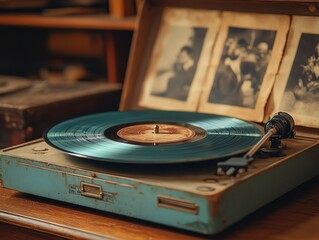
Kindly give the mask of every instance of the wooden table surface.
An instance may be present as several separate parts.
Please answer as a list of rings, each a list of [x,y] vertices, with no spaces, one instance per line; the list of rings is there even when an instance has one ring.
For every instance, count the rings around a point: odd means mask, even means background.
[[[319,239],[319,176],[297,188],[252,214],[218,235],[208,236],[181,230],[131,218],[61,202],[18,192],[0,187],[0,239],[59,239],[63,238],[82,239],[178,239],[243,239],[247,240],[252,239],[275,239],[286,240],[296,239],[300,240],[315,239]]]

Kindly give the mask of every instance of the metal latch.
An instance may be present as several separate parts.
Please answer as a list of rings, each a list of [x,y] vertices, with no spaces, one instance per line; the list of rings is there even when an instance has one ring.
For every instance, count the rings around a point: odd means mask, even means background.
[[[101,199],[103,198],[103,193],[102,186],[89,183],[83,182],[81,182],[80,185],[81,191],[81,195],[94,198]]]

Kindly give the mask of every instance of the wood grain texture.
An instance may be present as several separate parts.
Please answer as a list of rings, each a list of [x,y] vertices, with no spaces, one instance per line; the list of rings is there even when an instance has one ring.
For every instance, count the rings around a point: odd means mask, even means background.
[[[88,30],[127,30],[131,31],[135,29],[135,17],[115,18],[111,16],[104,14],[99,14],[82,16],[76,17],[77,16],[68,17],[70,16],[48,17],[37,14],[0,14],[0,26],[13,26],[30,27],[53,28],[75,29]]]
[[[0,235],[1,239],[14,229],[15,234],[26,234],[26,233],[37,236],[43,234],[47,234],[51,237],[86,239],[184,239],[256,239],[262,238],[283,240],[300,239],[319,239],[319,177],[317,177],[290,192],[286,194],[282,197],[252,214],[218,235],[211,236],[207,236],[164,226],[135,219],[65,203],[48,199],[25,194],[3,188],[0,188]]]
[[[15,240],[25,239],[40,240],[46,239],[47,240],[62,239],[59,237],[53,236],[46,233],[42,233],[35,230],[28,229],[5,223],[1,222],[0,223],[0,235],[1,239],[6,240],[6,239]]]
[[[41,137],[45,129],[55,123],[77,116],[105,111],[117,110],[121,92],[121,84],[91,83],[79,82],[76,84],[51,84],[47,82],[39,82],[34,84],[30,88],[7,95],[0,96],[0,148],[2,148],[15,145]]]
[[[267,13],[277,14],[310,15],[319,15],[319,5],[318,1],[296,0],[231,0],[196,0],[196,6],[194,5],[194,1],[190,0],[149,0],[148,2],[154,5],[161,5],[175,7],[188,7],[210,9],[222,10],[227,11],[250,12]]]
[[[112,16],[119,17],[123,17],[133,15],[135,11],[135,7],[134,0],[110,0],[109,3],[110,13]]]

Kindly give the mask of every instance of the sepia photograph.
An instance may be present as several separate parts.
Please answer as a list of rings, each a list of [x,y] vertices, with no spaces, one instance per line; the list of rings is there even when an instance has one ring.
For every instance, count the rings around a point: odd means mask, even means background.
[[[244,28],[238,28],[230,27],[228,30],[228,34],[223,48],[223,52],[215,77],[213,86],[209,95],[208,102],[213,103],[231,105],[250,108],[255,108],[257,98],[260,91],[260,87],[262,82],[270,60],[274,41],[276,35],[276,31],[260,30]]]
[[[286,35],[289,28],[290,19],[288,16],[264,14],[249,14],[240,13],[232,14],[225,12],[222,17],[222,24],[220,32],[218,36],[206,81],[206,87],[203,91],[203,94],[198,111],[220,114],[258,122],[263,120],[265,106],[274,82],[274,77],[278,70],[286,40]]]
[[[216,11],[181,9],[168,8],[164,12],[157,37],[154,46],[143,86],[139,105],[145,107],[151,107],[157,109],[161,109],[165,105],[166,110],[168,105],[170,109],[195,110],[198,104],[201,89],[206,72],[208,68],[208,62],[216,36],[220,22],[220,13]]]
[[[166,49],[169,54],[173,52],[176,54],[173,58],[164,53],[161,56],[158,61],[158,68],[156,71],[155,79],[152,85],[151,95],[170,98],[182,101],[186,101],[188,96],[190,87],[192,83],[197,67],[199,58],[202,50],[204,40],[207,32],[207,28],[189,27],[179,27],[173,26],[170,27],[168,37],[165,41],[169,43],[174,43],[174,40],[179,44],[169,44]],[[169,45],[174,45],[173,49]],[[174,61],[167,61],[171,59]],[[179,41],[175,40],[179,39]]]
[[[319,107],[318,103],[319,99],[319,31],[317,30],[319,26],[319,21],[314,18],[308,17],[294,17],[292,25],[294,29],[289,36],[289,44],[286,51],[284,61],[277,79],[274,91],[275,111],[286,111],[292,114],[295,118],[296,124],[311,127],[319,127]]]

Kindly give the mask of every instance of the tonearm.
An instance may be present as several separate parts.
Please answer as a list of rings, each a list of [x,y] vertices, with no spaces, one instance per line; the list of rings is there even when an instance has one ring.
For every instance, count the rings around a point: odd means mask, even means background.
[[[217,164],[217,175],[224,175],[233,176],[245,172],[249,164],[254,161],[254,157],[253,157],[256,153],[263,145],[267,140],[271,140],[271,144],[269,148],[262,149],[263,152],[273,156],[274,155],[276,156],[281,155],[282,146],[281,145],[281,139],[288,138],[292,138],[295,136],[294,127],[294,121],[291,115],[287,113],[283,112],[278,112],[269,120],[268,120],[264,126],[265,135],[242,157],[233,157],[225,161],[219,162]]]

